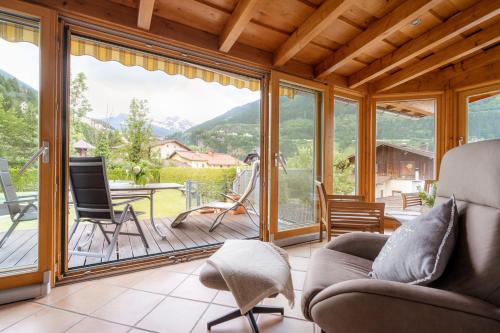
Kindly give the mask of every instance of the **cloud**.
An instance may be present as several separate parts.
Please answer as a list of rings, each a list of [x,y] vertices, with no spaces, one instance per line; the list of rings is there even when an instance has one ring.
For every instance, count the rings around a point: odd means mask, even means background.
[[[232,86],[223,86],[217,83],[208,83],[198,79],[189,79],[179,75],[172,76],[160,71],[151,72],[137,66],[127,67],[116,62],[102,62],[90,56],[71,56],[70,69],[73,78],[78,72],[83,72],[87,75],[88,97],[93,109],[91,116],[101,118],[128,112],[130,102],[132,98],[148,99],[150,107],[150,116],[153,120],[160,121],[169,116],[179,116],[188,120],[195,124],[201,123],[224,113],[232,108],[260,99],[260,91],[252,92],[247,89],[238,89]],[[13,43],[0,39],[0,68],[35,88],[39,89],[39,51],[38,47],[29,43]]]
[[[151,72],[137,66],[127,67],[115,62],[102,62],[88,56],[72,56],[71,63],[71,72],[73,76],[82,71],[87,75],[89,89],[88,96],[94,110],[93,116],[100,117],[112,116],[121,113],[127,113],[132,97],[149,100],[151,118],[160,121],[168,116],[179,116],[197,124],[213,118],[225,112],[234,107],[260,99],[260,92],[252,92],[247,89],[240,89],[230,86],[223,86],[217,83],[208,83],[198,79],[189,79],[179,75],[172,76],[159,71]]]

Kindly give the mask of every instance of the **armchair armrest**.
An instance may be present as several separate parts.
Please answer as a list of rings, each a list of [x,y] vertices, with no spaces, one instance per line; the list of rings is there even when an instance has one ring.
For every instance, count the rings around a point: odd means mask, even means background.
[[[395,282],[369,279],[357,279],[343,282],[330,286],[319,293],[312,299],[308,310],[314,320],[321,328],[327,332],[430,332],[500,332],[500,308],[476,298],[444,290]]]
[[[370,260],[374,260],[377,256],[389,237],[389,235],[371,233],[361,232],[354,232],[341,235],[335,238],[325,245],[326,248]]]

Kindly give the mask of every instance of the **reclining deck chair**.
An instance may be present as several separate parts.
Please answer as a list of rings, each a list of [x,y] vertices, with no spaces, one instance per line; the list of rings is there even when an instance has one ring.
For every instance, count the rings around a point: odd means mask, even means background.
[[[9,172],[8,164],[7,160],[0,158],[0,185],[5,197],[5,201],[4,203],[7,207],[12,223],[12,224],[0,240],[0,248],[3,246],[19,223],[29,221],[33,221],[38,219],[38,207],[35,205],[38,199],[38,195],[21,196],[17,196],[16,190],[12,182]]]
[[[260,169],[260,161],[253,161],[252,168],[252,172],[250,180],[244,192],[237,201],[236,200],[227,195],[221,193],[221,195],[232,202],[221,202],[219,201],[211,202],[183,212],[178,215],[171,224],[171,227],[176,227],[186,219],[192,212],[204,209],[218,209],[222,211],[217,215],[210,228],[209,231],[213,231],[222,221],[227,212],[242,207],[247,215],[254,224],[258,225],[253,219],[246,205],[251,206],[253,213],[258,214],[249,199],[249,197],[256,187]]]
[[[149,247],[137,217],[136,213],[130,204],[143,198],[134,198],[113,202],[110,192],[106,172],[105,162],[103,157],[71,157],[69,165],[70,183],[75,209],[76,218],[70,234],[70,240],[81,222],[90,222],[94,224],[88,238],[88,242],[92,238],[97,226],[101,230],[108,244],[102,253],[96,253],[77,251],[69,251],[70,254],[102,258],[109,260],[118,240],[119,235],[140,236],[145,248],[148,249]],[[133,221],[137,227],[138,233],[121,232],[124,222]],[[115,225],[114,231],[109,231],[104,228],[105,225]],[[115,210],[115,206],[121,206],[125,206],[122,211]],[[107,236],[110,232],[112,235],[111,239]]]

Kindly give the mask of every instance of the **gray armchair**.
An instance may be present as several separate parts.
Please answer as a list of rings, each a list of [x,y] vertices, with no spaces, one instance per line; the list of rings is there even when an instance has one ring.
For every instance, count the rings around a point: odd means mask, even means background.
[[[449,151],[443,158],[436,200],[444,200],[454,194],[458,202],[459,214],[459,238],[452,256],[443,275],[430,286],[418,286],[395,282],[370,279],[368,275],[372,264],[388,237],[380,234],[354,233],[339,236],[313,255],[303,289],[302,309],[306,318],[317,323],[324,332],[469,332],[500,332],[500,139],[464,145]]]

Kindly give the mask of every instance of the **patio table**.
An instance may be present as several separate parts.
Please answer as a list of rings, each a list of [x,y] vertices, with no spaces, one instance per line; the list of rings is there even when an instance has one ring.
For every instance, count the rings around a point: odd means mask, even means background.
[[[120,182],[110,182],[110,191],[112,192],[113,198],[126,198],[130,197],[141,198],[147,198],[150,202],[150,222],[152,226],[155,231],[162,239],[166,239],[166,235],[161,231],[157,225],[154,220],[154,195],[157,191],[164,190],[168,190],[175,189],[179,190],[183,188],[183,185],[175,183],[153,183],[142,185],[133,184]]]

